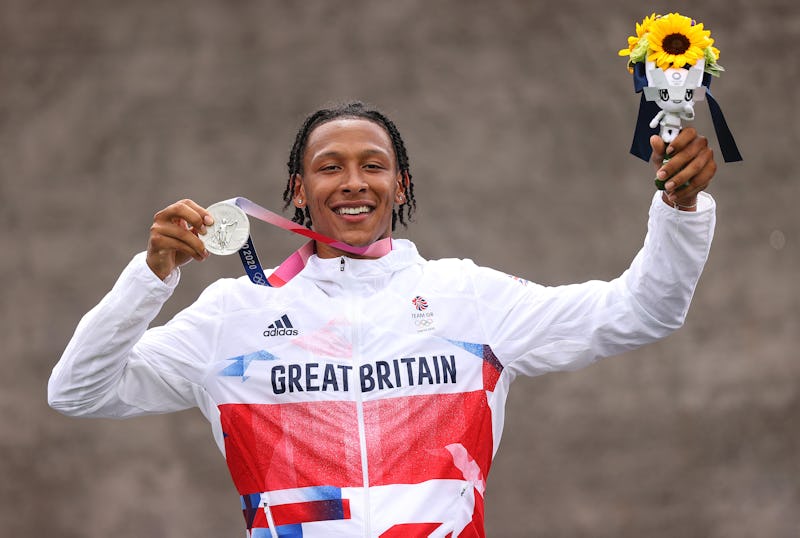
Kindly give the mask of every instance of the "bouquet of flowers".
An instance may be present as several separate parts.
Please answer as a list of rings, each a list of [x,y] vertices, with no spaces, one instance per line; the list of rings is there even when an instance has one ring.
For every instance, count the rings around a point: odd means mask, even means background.
[[[708,100],[712,118],[725,162],[740,161],[741,157],[719,106],[709,91],[711,77],[718,77],[725,69],[717,62],[720,54],[704,25],[678,13],[670,13],[664,16],[653,13],[636,24],[636,35],[628,37],[628,47],[619,51],[619,55],[628,57],[627,67],[634,79],[635,92],[642,93],[639,114],[631,152],[644,160],[649,160],[650,154],[649,137],[657,132],[669,144],[680,132],[682,120],[694,120],[694,102]]]

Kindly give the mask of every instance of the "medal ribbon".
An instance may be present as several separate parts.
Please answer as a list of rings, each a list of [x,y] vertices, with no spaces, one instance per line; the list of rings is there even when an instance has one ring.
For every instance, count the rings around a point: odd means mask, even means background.
[[[269,276],[265,275],[252,241],[252,237],[248,236],[247,242],[239,249],[239,255],[247,275],[254,284],[272,287],[281,287],[302,271],[308,260],[315,251],[314,242],[318,241],[345,252],[358,255],[372,257],[381,257],[392,250],[391,238],[385,238],[363,247],[352,246],[314,231],[307,227],[298,224],[259,205],[244,197],[237,197],[224,201],[240,208],[248,215],[290,232],[312,239],[292,254]]]

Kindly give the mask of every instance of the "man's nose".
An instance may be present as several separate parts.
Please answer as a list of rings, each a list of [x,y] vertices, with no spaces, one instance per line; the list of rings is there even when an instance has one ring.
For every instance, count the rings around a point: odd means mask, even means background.
[[[356,168],[354,169],[346,168],[340,187],[345,192],[361,192],[367,189],[368,185],[362,176],[360,169]]]

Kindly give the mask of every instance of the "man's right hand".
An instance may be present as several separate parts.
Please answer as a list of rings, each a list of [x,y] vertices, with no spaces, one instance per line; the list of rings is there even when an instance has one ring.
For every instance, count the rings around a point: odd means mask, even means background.
[[[155,214],[153,223],[150,229],[146,261],[151,270],[163,281],[174,269],[187,263],[193,259],[201,261],[207,258],[209,254],[201,240],[196,236],[206,233],[206,226],[213,225],[213,218],[205,209],[190,199],[184,199],[169,206]]]

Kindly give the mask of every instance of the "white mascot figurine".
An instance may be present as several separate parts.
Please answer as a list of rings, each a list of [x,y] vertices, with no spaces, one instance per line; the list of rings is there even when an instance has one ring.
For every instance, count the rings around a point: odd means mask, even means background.
[[[660,125],[660,136],[666,144],[671,143],[681,130],[681,120],[694,120],[694,103],[705,99],[705,88],[702,84],[705,63],[703,59],[699,59],[695,64],[688,69],[684,68],[671,68],[664,70],[656,66],[654,62],[648,61],[645,68],[648,83],[647,87],[643,88],[645,99],[656,103],[661,109],[648,125],[652,128]]]

